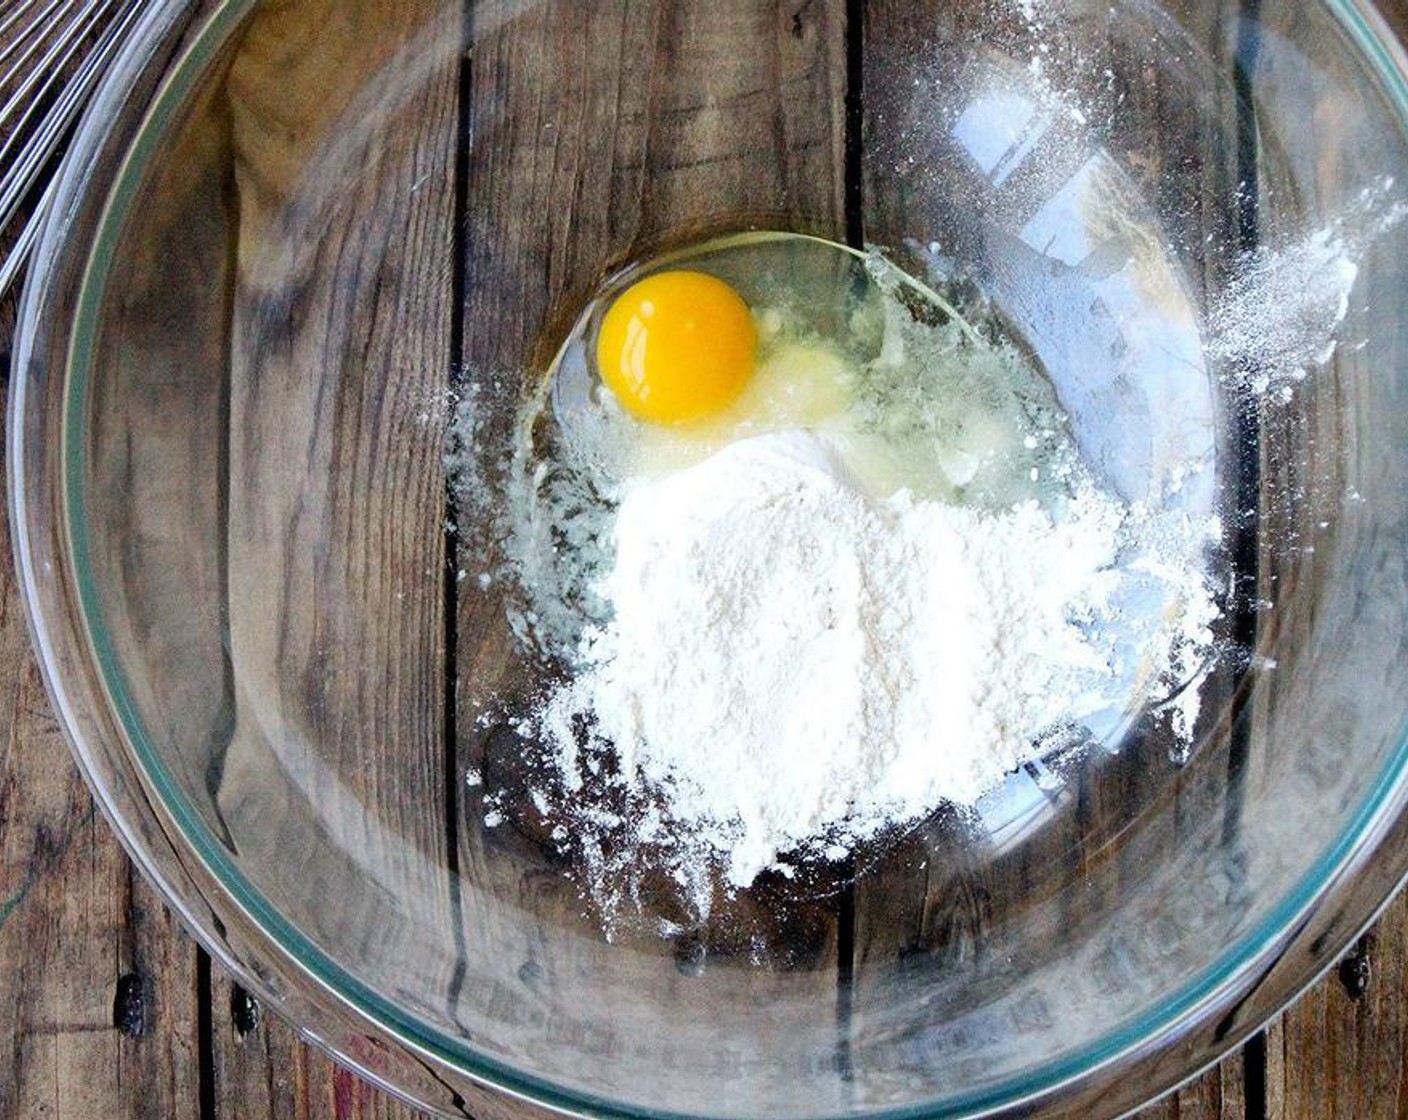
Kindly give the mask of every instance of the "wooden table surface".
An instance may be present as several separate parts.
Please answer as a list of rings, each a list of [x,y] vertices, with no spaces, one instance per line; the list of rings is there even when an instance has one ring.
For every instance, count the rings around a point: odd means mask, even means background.
[[[0,1056],[0,1119],[11,1117],[224,1117],[237,1118],[406,1117],[412,1113],[300,1042],[292,1028],[251,1001],[182,931],[152,889],[137,875],[81,782],[49,704],[29,643],[10,551],[8,522],[0,524],[0,947],[0,1039],[8,1040],[9,1054]],[[1408,1116],[1408,899],[1400,897],[1343,961],[1295,1006],[1216,1068],[1138,1115],[1147,1118],[1275,1117],[1290,1120]],[[0,370],[8,372],[14,317],[14,297],[0,303]],[[1393,0],[1387,13],[1402,25],[1408,18],[1408,0]]]

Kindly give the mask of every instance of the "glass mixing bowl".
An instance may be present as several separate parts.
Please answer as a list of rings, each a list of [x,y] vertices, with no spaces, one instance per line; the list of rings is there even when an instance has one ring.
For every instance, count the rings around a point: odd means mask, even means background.
[[[490,1087],[579,1114],[780,1117],[1118,1113],[1185,1078],[1257,1029],[1349,944],[1408,869],[1404,814],[1408,712],[1408,226],[1397,221],[1408,190],[1408,62],[1367,3],[1104,0],[570,3],[341,0],[158,2],[124,53],[68,158],[22,311],[11,412],[11,501],[23,584],[46,675],[82,768],[134,857],[204,944],[246,984],[368,1078],[445,1115],[469,1115]],[[1088,460],[1122,497],[1223,519],[1222,616],[1192,742],[1169,737],[1166,696],[1108,726],[1080,753],[1022,768],[970,818],[943,812],[799,887],[764,878],[701,922],[603,924],[517,791],[521,745],[491,704],[533,684],[494,555],[495,472],[516,412],[604,275],[699,240],[756,228],[876,246],[913,275],[986,308],[1050,376]],[[638,918],[679,918],[664,888],[640,899]],[[1164,486],[1170,462],[1202,467],[1186,487]],[[496,825],[486,790],[509,808]]]

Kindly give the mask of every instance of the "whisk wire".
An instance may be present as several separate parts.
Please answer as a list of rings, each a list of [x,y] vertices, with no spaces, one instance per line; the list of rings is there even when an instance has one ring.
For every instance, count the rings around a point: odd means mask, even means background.
[[[50,32],[58,26],[65,12],[71,11],[80,0],[50,0],[49,5],[24,28],[22,32],[0,49],[0,61],[7,59],[17,51],[23,50],[22,54],[0,80],[0,87],[7,86],[19,75],[30,69],[29,61],[37,51],[41,49]],[[11,23],[7,22],[6,26],[0,29],[0,34],[7,32]]]
[[[17,0],[8,13],[0,16],[0,40],[5,39],[10,31],[39,0]],[[0,50],[0,60],[7,58],[14,48],[14,42]]]
[[[36,40],[41,40],[54,25],[55,21],[74,0],[48,0],[47,7],[17,32],[11,32],[15,25],[35,7],[39,0],[21,0],[20,4],[0,21],[0,63],[8,60],[22,49],[32,53]],[[19,72],[20,64],[16,62],[0,79],[0,89],[8,86]]]
[[[54,42],[44,56],[25,76],[0,108],[0,122],[6,122],[10,135],[0,147],[0,167],[16,168],[14,179],[20,178],[16,164],[12,163],[12,147],[35,131],[34,121],[41,121],[39,132],[48,121],[46,114],[54,91],[67,80],[66,76],[84,45],[84,40],[101,19],[108,1],[92,6],[78,18],[71,35],[66,35]]]
[[[42,218],[56,191],[52,181],[39,188],[54,167],[95,87],[140,16],[145,0],[49,0],[6,48],[0,60],[14,54],[17,43],[22,49],[0,80],[0,92],[14,84],[0,109],[0,239],[0,297],[15,282],[35,244]],[[1,27],[12,31],[22,12],[33,11],[42,0],[22,0],[24,8],[10,13]],[[75,4],[83,9],[74,15]]]

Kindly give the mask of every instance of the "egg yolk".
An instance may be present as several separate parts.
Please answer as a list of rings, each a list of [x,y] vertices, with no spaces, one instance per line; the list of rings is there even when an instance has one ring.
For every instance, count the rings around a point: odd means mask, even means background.
[[[684,424],[720,412],[737,398],[753,373],[758,336],[747,304],[727,283],[709,275],[684,269],[653,274],[633,284],[614,301],[603,319],[597,340],[597,359],[601,379],[630,413],[644,420],[667,425]]]

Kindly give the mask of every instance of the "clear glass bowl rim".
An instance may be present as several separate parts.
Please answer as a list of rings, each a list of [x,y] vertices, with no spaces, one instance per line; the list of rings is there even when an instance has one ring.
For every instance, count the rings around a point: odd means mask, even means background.
[[[643,1110],[576,1094],[430,1030],[358,981],[283,919],[247,881],[184,797],[138,720],[104,633],[91,571],[85,566],[83,415],[103,285],[121,215],[135,200],[142,171],[197,79],[259,0],[225,0],[209,13],[188,45],[166,65],[156,92],[146,104],[134,104],[133,90],[195,14],[196,0],[159,0],[135,29],[98,92],[59,172],[59,186],[44,225],[20,307],[9,401],[9,504],[15,560],[32,637],[52,702],[84,778],[130,855],[200,943],[252,990],[286,1013],[290,1002],[278,992],[289,983],[311,983],[343,1022],[298,1023],[342,1063],[416,1104],[427,1105],[336,1042],[350,1031],[393,1040],[413,1054],[460,1072],[471,1080],[568,1114],[683,1119],[682,1114]],[[1221,1057],[1310,986],[1379,914],[1408,875],[1408,735],[1405,729],[1393,758],[1333,848],[1321,857],[1265,922],[1228,948],[1221,960],[1178,994],[1091,1046],[989,1091],[866,1114],[884,1120],[977,1115],[1066,1104],[1158,1065],[1157,1056],[1202,1033],[1230,1008],[1249,1007],[1235,1031],[1215,1033],[1149,1086],[1150,1094],[1173,1087]],[[1375,8],[1358,0],[1323,0],[1381,82],[1408,132],[1408,56]],[[74,212],[94,186],[87,177],[96,155],[120,133],[116,121],[137,114],[142,118],[101,206],[91,244],[72,238]],[[36,478],[26,467],[45,434],[34,381],[46,373],[63,379],[61,454],[39,453],[40,462],[57,459],[59,477]],[[123,741],[98,743],[65,666],[77,664],[96,674]],[[54,492],[62,506],[65,549],[51,549],[38,494]],[[261,967],[254,970],[221,931],[233,922],[258,933]],[[85,624],[82,643],[53,613],[51,594],[63,598],[69,585]],[[193,879],[172,869],[185,853],[219,888],[219,898],[192,897]],[[52,367],[36,360],[49,336],[60,336],[55,314],[72,306],[72,325]],[[64,292],[64,261],[82,253],[77,292]],[[1251,987],[1292,957],[1291,974],[1276,985]],[[111,763],[120,755],[135,782],[112,782]],[[1329,927],[1305,955],[1293,952],[1320,924]],[[154,830],[171,843],[171,853],[153,851]]]

